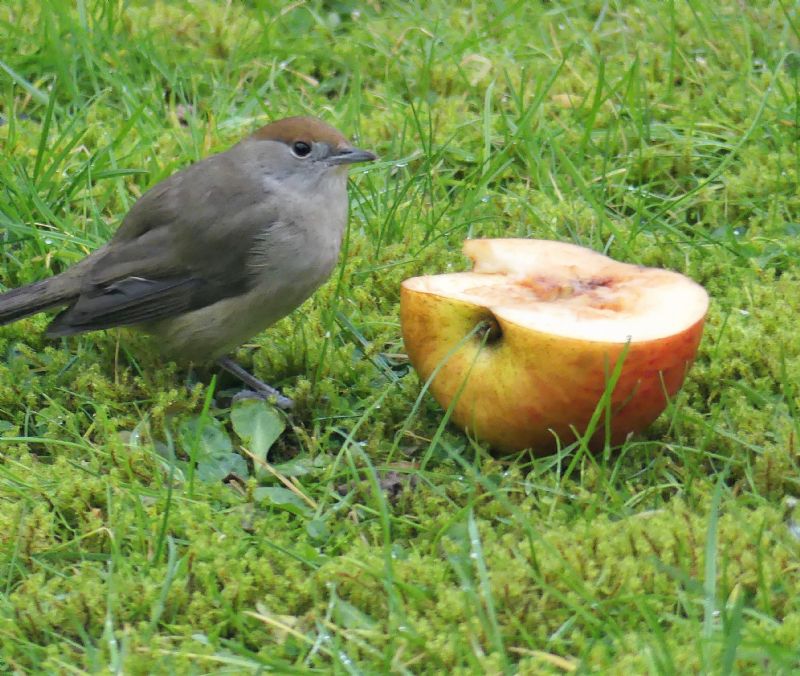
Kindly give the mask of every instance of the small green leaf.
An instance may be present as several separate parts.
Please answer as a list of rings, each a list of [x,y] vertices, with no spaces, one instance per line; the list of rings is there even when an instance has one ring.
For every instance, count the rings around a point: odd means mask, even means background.
[[[199,462],[208,457],[217,457],[233,452],[233,446],[221,422],[214,418],[206,417],[195,417],[183,421],[180,425],[178,432],[179,442],[182,449],[188,455],[192,456]]]
[[[197,475],[202,481],[209,482],[220,481],[233,472],[242,477],[248,477],[247,463],[241,456],[233,452],[233,446],[221,422],[214,418],[208,417],[195,417],[181,422],[178,432],[180,446],[184,453],[194,460],[197,464]]]
[[[206,458],[203,462],[198,462],[197,471],[197,475],[199,479],[205,482],[214,482],[221,481],[230,474],[234,473],[241,477],[248,477],[248,472],[247,463],[243,457],[235,453],[229,453],[218,456]]]
[[[325,519],[320,518],[316,518],[309,521],[306,526],[306,531],[311,539],[318,543],[322,543],[328,540],[330,536],[330,530]]]
[[[298,456],[280,464],[274,465],[274,469],[280,474],[287,477],[298,477],[317,473],[327,465],[329,461],[325,457],[320,455],[313,458],[306,456]]]
[[[254,490],[254,496],[256,501],[265,503],[271,506],[288,511],[295,514],[305,516],[311,513],[310,507],[297,495],[288,489],[280,487],[259,487]]]
[[[268,452],[285,428],[285,423],[279,414],[264,401],[253,399],[244,399],[235,402],[230,414],[233,428],[244,444],[255,456],[263,460],[267,459]]]

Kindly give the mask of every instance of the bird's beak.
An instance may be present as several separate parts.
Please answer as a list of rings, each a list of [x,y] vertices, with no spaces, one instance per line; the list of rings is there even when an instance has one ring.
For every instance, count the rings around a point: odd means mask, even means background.
[[[373,153],[368,151],[350,147],[338,148],[335,153],[328,158],[328,163],[335,165],[343,165],[364,162],[370,162],[376,160],[377,156]]]

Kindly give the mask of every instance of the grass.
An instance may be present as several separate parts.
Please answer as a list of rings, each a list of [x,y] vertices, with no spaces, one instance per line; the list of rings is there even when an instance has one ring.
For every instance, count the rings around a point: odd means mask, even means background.
[[[0,329],[0,672],[340,673],[795,673],[800,667],[800,575],[795,517],[800,429],[799,145],[800,17],[792,2],[368,2],[129,2],[8,0],[0,5],[0,243],[2,283],[10,288],[58,272],[106,239],[140,193],[181,166],[226,147],[267,119],[306,112],[320,115],[380,154],[382,161],[353,173],[346,254],[336,274],[303,308],[239,350],[239,360],[298,400],[298,408],[276,446],[259,453],[217,394],[232,384],[163,363],[144,338],[115,330],[52,343],[44,338],[45,315]],[[467,267],[458,249],[465,236],[549,237],[593,247],[623,260],[678,269],[707,286],[713,300],[701,353],[681,394],[647,433],[597,458],[569,448],[556,456],[495,458],[452,428],[403,359],[397,311],[399,282],[410,275]],[[213,472],[246,458],[251,478],[223,483]]]

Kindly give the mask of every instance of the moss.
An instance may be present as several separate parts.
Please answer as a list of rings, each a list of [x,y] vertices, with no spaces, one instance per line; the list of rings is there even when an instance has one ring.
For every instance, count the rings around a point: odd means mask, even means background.
[[[264,119],[302,112],[321,114],[384,158],[353,178],[348,255],[343,268],[304,307],[237,351],[241,362],[297,400],[290,428],[269,458],[278,467],[290,457],[317,464],[295,479],[315,508],[290,512],[253,501],[254,480],[209,486],[174,473],[160,453],[179,419],[202,411],[213,370],[165,364],[147,338],[118,330],[56,342],[44,338],[45,314],[4,326],[0,337],[0,671],[124,670],[132,673],[291,670],[439,673],[561,673],[567,668],[608,673],[699,673],[729,659],[740,673],[797,671],[797,543],[789,497],[797,495],[800,278],[798,274],[797,72],[790,18],[779,6],[696,3],[387,3],[88,3],[84,11],[12,1],[0,5],[12,78],[0,82],[2,284],[8,288],[58,272],[109,236],[136,196],[183,165],[228,146]],[[399,283],[407,276],[468,268],[459,246],[466,236],[548,237],[584,243],[622,259],[680,270],[704,284],[713,298],[700,353],[682,392],[649,432],[604,457],[494,458],[450,427],[440,431],[442,414],[404,360],[397,313]],[[369,476],[390,469],[409,481],[396,497],[375,491]],[[223,391],[232,385],[220,377],[210,412],[230,429]],[[45,135],[46,96],[55,101]],[[723,477],[718,513],[711,499]]]

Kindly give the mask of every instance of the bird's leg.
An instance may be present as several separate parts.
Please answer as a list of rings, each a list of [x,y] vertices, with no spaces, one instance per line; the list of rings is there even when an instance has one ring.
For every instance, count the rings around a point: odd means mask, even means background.
[[[218,359],[217,364],[224,370],[235,376],[260,397],[273,403],[280,409],[290,409],[293,405],[293,400],[283,395],[277,390],[258,379],[227,356]]]

